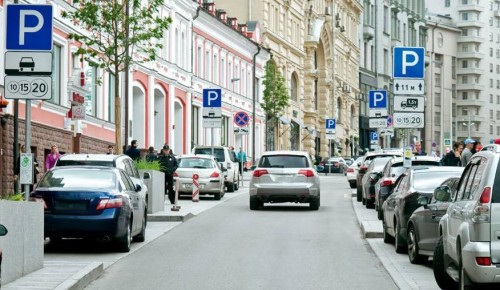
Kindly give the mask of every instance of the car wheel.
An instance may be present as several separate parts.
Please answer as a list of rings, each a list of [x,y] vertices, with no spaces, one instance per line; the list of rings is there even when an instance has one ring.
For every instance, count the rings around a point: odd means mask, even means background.
[[[354,181],[349,181],[350,187],[351,188],[356,188],[356,182]]]
[[[441,236],[434,250],[433,261],[433,271],[436,282],[441,289],[457,289],[457,283],[450,277],[446,271],[446,266],[444,263],[444,252],[443,239]]]
[[[231,183],[227,185],[227,192],[234,192],[234,183]]]
[[[310,209],[313,210],[318,210],[320,206],[320,198],[319,196],[316,198],[312,198],[310,201]]]
[[[147,210],[143,219],[141,231],[137,236],[136,235],[133,239],[134,242],[144,242],[145,240],[145,234],[147,223]]]
[[[421,264],[427,261],[428,257],[419,254],[418,242],[417,241],[416,232],[414,226],[410,226],[408,229],[407,246],[409,259],[412,264]]]
[[[371,209],[369,208],[373,208],[375,207],[374,200],[366,200],[366,208]]]
[[[396,221],[395,224],[395,249],[396,253],[405,253],[407,249],[405,245],[404,245],[400,235],[400,228],[398,223]]]
[[[388,234],[386,225],[384,221],[383,222],[383,239],[384,243],[390,244],[394,243],[394,238]]]
[[[235,182],[234,187],[235,191],[239,189],[239,176],[238,179],[236,183]]]
[[[219,193],[215,193],[214,196],[214,200],[221,200],[222,195],[221,192],[217,192]]]
[[[366,206],[366,200],[363,196],[362,199],[362,204]]]
[[[357,200],[358,202],[362,201],[362,191],[360,187],[359,186],[355,187],[357,188]]]
[[[121,238],[117,240],[117,242],[118,250],[121,252],[129,252],[130,250],[132,240],[131,233],[131,228],[130,221],[127,225],[127,229],[125,235]]]
[[[258,210],[259,208],[259,200],[255,197],[250,197],[250,210]]]
[[[383,212],[382,208],[380,208],[377,213],[377,214],[379,220],[383,220]]]

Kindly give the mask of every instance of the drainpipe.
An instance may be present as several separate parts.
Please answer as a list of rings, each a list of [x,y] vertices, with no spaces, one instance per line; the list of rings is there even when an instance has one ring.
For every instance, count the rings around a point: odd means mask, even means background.
[[[194,41],[195,43],[194,34],[194,22],[199,16],[199,15],[201,8],[199,5],[196,11],[196,14],[193,18],[191,24],[192,36],[193,40],[191,43],[191,52],[192,50],[191,57],[191,72],[193,75],[194,60],[194,56],[195,52],[194,51]]]
[[[256,88],[256,58],[259,53],[260,53],[261,49],[261,45],[259,45],[257,51],[253,56],[253,77],[252,84],[253,88],[252,103],[252,165],[256,165],[255,164],[256,134],[255,135],[256,129],[255,123],[256,119],[256,99],[257,95]]]

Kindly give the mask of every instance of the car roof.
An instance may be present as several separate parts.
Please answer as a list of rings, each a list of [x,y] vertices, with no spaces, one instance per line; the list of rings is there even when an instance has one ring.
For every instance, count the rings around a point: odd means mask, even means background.
[[[81,166],[79,165],[71,165],[69,166],[65,166],[55,167],[51,168],[51,171],[70,170],[74,169],[83,170],[105,170],[118,171],[122,170],[122,169],[115,167],[104,166],[92,165]]]
[[[427,156],[414,156],[410,158],[413,161],[433,161],[440,162],[441,159],[439,157]],[[395,157],[394,159],[389,162],[394,163],[404,162],[404,158],[402,157]]]
[[[464,169],[464,167],[454,166],[432,166],[428,167],[422,166],[423,167],[411,168],[411,171],[416,172],[421,172],[425,171],[426,172],[462,172]]]
[[[131,158],[127,155],[123,154],[116,155],[110,154],[99,154],[77,153],[69,153],[63,155],[58,159],[63,160],[69,160],[86,161],[90,160],[91,161],[113,161],[117,159],[118,158]]]
[[[212,155],[202,154],[184,154],[179,157],[180,158],[202,158],[211,159],[215,160],[215,159]]]
[[[263,156],[282,155],[292,155],[309,157],[309,155],[307,152],[303,151],[296,151],[279,150],[275,151],[268,151],[262,154],[262,158]]]

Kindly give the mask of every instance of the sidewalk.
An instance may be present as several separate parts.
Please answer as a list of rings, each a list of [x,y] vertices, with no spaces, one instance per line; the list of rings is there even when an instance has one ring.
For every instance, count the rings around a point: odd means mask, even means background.
[[[231,193],[225,193],[224,197],[219,201],[215,201],[210,197],[201,196],[200,202],[193,202],[188,198],[183,197],[177,202],[181,209],[178,211],[171,211],[172,206],[168,200],[165,203],[165,210],[154,214],[148,214],[148,223],[146,233],[146,241],[142,243],[132,243],[132,247],[130,253],[115,253],[115,252],[95,254],[84,254],[72,252],[68,253],[58,253],[46,252],[44,255],[44,264],[43,268],[20,278],[8,284],[0,286],[2,290],[19,290],[23,289],[38,290],[71,290],[82,289],[103,274],[104,270],[122,258],[136,251],[182,223],[199,214],[207,210],[242,194],[248,194],[248,185],[251,172],[245,172],[243,186],[238,191]]]

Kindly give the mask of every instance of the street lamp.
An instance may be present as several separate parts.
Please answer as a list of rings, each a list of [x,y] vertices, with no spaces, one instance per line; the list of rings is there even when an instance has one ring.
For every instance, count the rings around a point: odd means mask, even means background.
[[[235,146],[234,142],[234,138],[232,137],[234,134],[234,122],[233,103],[233,95],[231,95],[230,100],[231,98],[230,111],[231,118],[229,121],[231,125],[230,127],[231,129],[229,136],[231,136],[230,140],[231,140],[230,145]],[[235,77],[237,78],[232,78],[230,79],[231,85],[231,90],[234,94],[234,83],[240,80],[240,78],[239,78]]]

